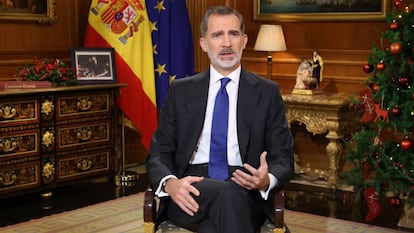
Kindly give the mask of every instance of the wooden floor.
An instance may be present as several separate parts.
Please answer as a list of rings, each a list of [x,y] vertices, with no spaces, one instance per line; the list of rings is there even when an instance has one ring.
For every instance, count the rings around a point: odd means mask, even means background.
[[[14,197],[0,200],[0,227],[42,217],[48,215],[83,207],[89,205],[94,204],[130,194],[144,191],[148,184],[148,178],[145,174],[141,174],[139,180],[130,186],[117,186],[113,180],[105,179],[97,179],[82,183],[53,190],[53,195],[51,199],[47,200],[43,200],[38,193],[27,195]],[[286,203],[286,208],[292,210],[337,218],[359,222],[364,222],[363,220],[368,211],[364,200],[355,203],[353,193],[345,191],[306,185],[294,183],[290,183],[285,189]],[[414,232],[414,229],[400,228],[397,226],[403,207],[393,205],[387,200],[382,206],[382,214],[369,224],[396,229],[406,232]]]

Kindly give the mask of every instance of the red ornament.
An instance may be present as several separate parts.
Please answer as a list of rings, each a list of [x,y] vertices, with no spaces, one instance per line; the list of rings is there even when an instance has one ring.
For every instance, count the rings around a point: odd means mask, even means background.
[[[400,114],[400,107],[396,106],[394,107],[393,107],[392,111],[392,115],[397,116]]]
[[[400,53],[402,49],[402,48],[401,44],[397,42],[393,42],[390,46],[390,52],[395,55]]]
[[[381,62],[377,64],[377,70],[382,71],[385,69],[385,64],[382,62]]]
[[[408,85],[409,81],[409,78],[405,76],[401,77],[398,79],[399,84],[404,85]]]
[[[409,151],[412,147],[412,142],[408,139],[404,139],[401,143],[401,148],[406,151]]]
[[[374,68],[372,64],[367,64],[369,63],[363,65],[363,71],[367,73],[371,73],[372,72]]]
[[[394,5],[398,8],[401,7],[402,3],[402,1],[400,0],[395,0],[395,1]]]
[[[374,83],[372,87],[373,91],[377,92],[380,88],[380,85],[378,83]]]
[[[396,22],[392,22],[390,25],[390,29],[392,30],[396,30],[398,27],[398,23]]]

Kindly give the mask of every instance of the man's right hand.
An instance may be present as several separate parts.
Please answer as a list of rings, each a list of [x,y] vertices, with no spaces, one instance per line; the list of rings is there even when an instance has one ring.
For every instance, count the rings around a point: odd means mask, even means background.
[[[195,188],[192,184],[198,182],[203,181],[204,177],[188,176],[180,179],[172,178],[168,179],[165,183],[164,191],[168,193],[173,201],[185,212],[192,217],[198,210],[199,206],[192,196],[191,193],[196,196],[199,196],[200,194],[199,190]]]

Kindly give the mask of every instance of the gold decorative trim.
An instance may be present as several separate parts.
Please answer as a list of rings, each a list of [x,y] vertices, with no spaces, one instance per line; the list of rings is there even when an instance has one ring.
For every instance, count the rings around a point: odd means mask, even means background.
[[[313,134],[324,134],[327,141],[326,149],[326,153],[329,163],[329,169],[312,168],[310,163],[304,164],[300,164],[300,157],[306,156],[295,154],[295,173],[300,174],[310,180],[324,180],[330,185],[336,185],[337,180],[337,176],[339,172],[339,162],[342,156],[343,146],[341,141],[344,136],[356,131],[360,126],[358,113],[347,108],[351,100],[349,96],[343,93],[338,93],[331,95],[321,93],[316,95],[289,94],[283,96],[286,108],[286,115],[289,126],[294,122],[305,125],[306,131]]]
[[[53,163],[52,162],[48,162],[43,165],[42,172],[43,181],[48,184],[49,183],[54,179],[55,175],[55,167]]]
[[[55,13],[56,11],[55,0],[46,0],[46,4],[47,8],[45,12],[33,12],[32,6],[26,8],[26,11],[22,12],[23,11],[17,11],[9,10],[4,12],[4,11],[0,12],[0,21],[29,21],[41,23],[52,23],[56,21],[57,17]],[[39,2],[43,3],[43,0]]]
[[[153,223],[144,222],[143,225],[144,229],[144,233],[154,233],[155,231],[155,224]]]
[[[17,176],[14,171],[8,171],[0,173],[0,184],[3,186],[10,186],[14,184],[15,184],[16,180],[17,180]]]
[[[93,163],[91,159],[89,158],[82,158],[80,159],[79,159],[76,165],[77,169],[81,171],[86,171],[90,169],[93,165]]]
[[[49,132],[51,131],[46,131],[42,136],[42,144],[47,147],[49,147],[55,142],[55,138],[53,134],[53,133]]]
[[[285,227],[281,228],[274,228],[273,232],[276,233],[285,233],[286,232]]]
[[[8,104],[10,105],[4,105],[0,107],[0,117],[1,119],[8,120],[14,118],[17,114],[18,112],[16,107],[14,106],[16,105],[12,105]]]
[[[51,114],[54,110],[54,106],[53,102],[52,102],[47,99],[42,103],[41,109],[41,113],[47,115],[47,116]]]
[[[0,153],[3,152],[9,153],[15,151],[15,150],[18,146],[18,143],[16,138],[12,137],[8,138],[0,138]]]

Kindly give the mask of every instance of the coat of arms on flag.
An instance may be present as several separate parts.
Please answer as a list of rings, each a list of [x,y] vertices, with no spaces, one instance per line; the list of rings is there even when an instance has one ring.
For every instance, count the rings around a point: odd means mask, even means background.
[[[93,14],[97,16],[101,15],[100,16],[100,20],[106,25],[107,29],[116,34],[123,34],[118,38],[123,44],[127,44],[127,39],[133,36],[134,32],[138,31],[140,23],[146,19],[142,14],[139,14],[138,10],[145,10],[144,6],[140,0],[99,0],[96,5],[91,7],[90,9]]]

